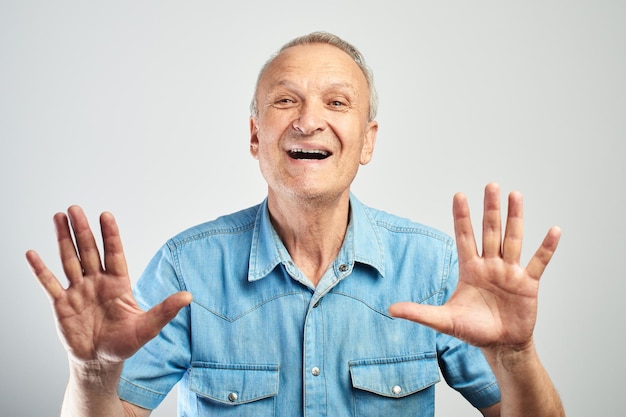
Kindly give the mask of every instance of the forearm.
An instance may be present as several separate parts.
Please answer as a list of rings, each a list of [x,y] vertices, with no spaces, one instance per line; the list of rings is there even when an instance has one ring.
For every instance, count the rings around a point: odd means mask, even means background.
[[[124,417],[124,410],[117,393],[117,389],[122,368],[122,364],[85,366],[70,363],[70,376],[64,399],[61,417]]]
[[[542,417],[564,417],[565,413],[559,396],[549,376],[540,361],[534,345],[531,341],[524,349],[515,349],[503,347],[491,348],[483,348],[483,352],[495,374],[501,390],[501,417],[531,416]]]

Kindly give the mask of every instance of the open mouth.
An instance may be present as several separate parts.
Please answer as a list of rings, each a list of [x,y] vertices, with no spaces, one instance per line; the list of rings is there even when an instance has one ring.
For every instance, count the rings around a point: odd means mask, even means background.
[[[321,160],[325,159],[331,155],[331,153],[327,151],[323,150],[315,149],[293,149],[288,152],[290,157],[294,159],[307,160]]]

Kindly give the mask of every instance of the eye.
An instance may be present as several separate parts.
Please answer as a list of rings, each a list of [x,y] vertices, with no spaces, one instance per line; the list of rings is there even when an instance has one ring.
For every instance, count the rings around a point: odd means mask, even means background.
[[[273,102],[273,106],[277,107],[278,108],[288,108],[296,104],[296,101],[291,97],[279,97],[281,98],[276,98]]]
[[[348,104],[341,100],[333,100],[329,102],[329,106],[339,108],[347,106],[347,105]]]

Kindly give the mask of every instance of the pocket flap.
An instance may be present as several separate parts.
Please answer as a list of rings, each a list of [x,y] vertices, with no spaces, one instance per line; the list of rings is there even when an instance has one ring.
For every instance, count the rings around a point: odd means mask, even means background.
[[[222,403],[235,405],[250,402],[277,395],[279,380],[279,365],[231,364],[199,363],[193,363],[190,373],[190,389],[202,397],[209,398]]]
[[[414,355],[406,357],[371,359],[351,361],[349,365],[352,383],[354,388],[374,393],[382,396],[398,398],[412,394],[435,384],[441,380],[435,352],[426,354]]]

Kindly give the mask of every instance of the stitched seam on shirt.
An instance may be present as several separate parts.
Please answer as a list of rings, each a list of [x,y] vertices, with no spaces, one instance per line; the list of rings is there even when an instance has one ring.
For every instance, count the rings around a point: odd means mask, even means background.
[[[350,294],[338,291],[333,291],[328,294],[331,295],[339,295],[347,297],[356,300],[360,302],[370,309],[386,317],[393,319],[393,317],[384,311],[379,310],[375,308],[367,302],[360,298]],[[421,303],[443,292],[444,290],[440,289],[418,300],[416,300],[413,302]]]
[[[378,247],[378,259],[367,259],[370,257],[360,256],[360,260],[369,264],[379,269],[379,273],[383,276],[385,275],[385,263],[386,265],[385,250],[383,249],[383,245],[380,234],[377,229],[372,226],[379,223],[374,221],[372,214],[368,208],[361,205],[362,211],[368,219],[369,223],[372,227],[376,240]],[[354,247],[355,256],[355,260],[359,260],[356,257],[356,247]],[[381,265],[378,267],[376,262],[379,261]],[[353,245],[356,246],[356,242],[353,242]]]
[[[174,268],[175,273],[179,288],[182,291],[186,291],[187,289],[182,273],[182,271],[178,254],[178,248],[174,246],[174,247],[168,244],[168,247]]]
[[[404,356],[387,357],[379,358],[370,358],[353,360],[349,361],[349,367],[355,367],[373,365],[386,365],[402,363],[406,362],[423,361],[432,361],[437,359],[437,353],[433,351],[428,351],[417,354],[415,354]]]
[[[452,267],[451,268],[453,249],[453,242],[451,239],[446,246],[444,267],[441,278],[440,283],[440,288],[441,288],[439,292],[440,296],[437,302],[439,306],[444,303],[443,296],[447,290],[449,277]]]
[[[254,276],[254,278],[263,277],[264,277],[270,273],[271,271],[275,269],[277,265],[281,263],[281,261],[280,256],[276,256],[268,263],[268,267],[262,270]],[[254,266],[255,270],[257,267],[255,264]]]
[[[253,308],[249,309],[238,315],[233,317],[229,317],[222,314],[194,300],[192,302],[212,314],[229,322],[234,322],[255,310],[268,303],[277,299],[288,296],[299,295],[303,292],[292,291],[294,292],[290,292],[274,296],[262,301],[254,306]]]
[[[168,393],[164,393],[147,388],[137,384],[122,377],[120,377],[120,380],[122,380],[126,383],[143,391],[162,397],[166,395]]]
[[[475,396],[475,395],[490,389],[495,385],[497,385],[497,381],[494,381],[492,382],[486,386],[483,387],[475,391],[469,392],[468,395],[470,395]],[[483,395],[482,393],[481,395]]]
[[[350,294],[342,292],[337,291],[333,291],[327,294],[330,295],[337,295],[346,297],[360,302],[370,309],[371,310],[388,318],[392,319],[394,318],[387,313],[383,311],[377,309],[372,306],[364,300],[360,298]]]
[[[452,239],[443,233],[434,231],[426,227],[412,226],[400,226],[388,222],[383,220],[378,220],[376,223],[377,225],[386,229],[393,232],[402,233],[413,233],[422,235],[430,237],[443,242],[448,242]]]
[[[217,228],[213,228],[209,230],[202,231],[190,236],[187,236],[181,239],[176,238],[172,238],[170,241],[173,245],[179,248],[191,242],[203,239],[211,236],[220,235],[239,234],[247,232],[255,226],[253,221],[246,224],[240,226],[234,227]]]

